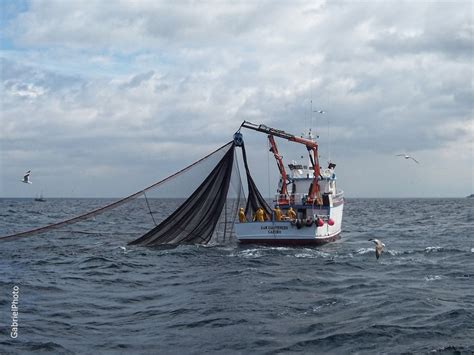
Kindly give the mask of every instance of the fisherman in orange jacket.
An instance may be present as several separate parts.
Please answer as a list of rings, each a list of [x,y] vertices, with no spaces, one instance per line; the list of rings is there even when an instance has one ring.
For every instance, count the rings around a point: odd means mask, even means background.
[[[265,220],[265,216],[264,212],[262,208],[258,208],[256,212],[256,215],[255,216],[257,221],[260,222],[264,222]]]
[[[294,210],[293,210],[291,206],[288,210],[287,215],[290,220],[292,220],[296,219],[296,214]]]
[[[277,221],[281,221],[282,219],[282,212],[279,207],[280,206],[276,206],[274,210],[275,220]]]
[[[247,222],[247,221],[244,210],[243,208],[240,208],[239,213],[239,219],[240,223],[244,223]]]

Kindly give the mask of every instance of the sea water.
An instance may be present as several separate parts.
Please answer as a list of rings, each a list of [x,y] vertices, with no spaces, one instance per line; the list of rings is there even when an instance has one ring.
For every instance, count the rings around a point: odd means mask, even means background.
[[[474,262],[473,199],[346,199],[342,237],[339,241],[319,247],[292,247],[240,246],[234,242],[214,247],[188,246],[155,249],[126,246],[128,242],[151,227],[149,211],[137,210],[144,219],[142,223],[130,212],[115,213],[96,220],[94,227],[72,225],[58,232],[49,232],[9,242],[0,242],[0,353],[164,353],[194,354],[211,353],[322,353],[470,353],[474,352]],[[44,203],[25,199],[0,199],[0,235],[36,227],[66,218],[106,204],[111,201],[97,199],[50,199]],[[168,214],[176,205],[166,202],[153,204],[157,219]],[[375,258],[374,245],[368,238],[379,238],[386,246],[380,260]],[[12,337],[12,305],[17,290],[17,337]]]

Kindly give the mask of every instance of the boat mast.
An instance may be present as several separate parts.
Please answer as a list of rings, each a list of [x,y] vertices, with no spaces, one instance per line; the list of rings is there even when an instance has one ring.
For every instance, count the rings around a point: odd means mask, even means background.
[[[262,124],[260,126],[247,121],[244,121],[241,126],[242,127],[268,134],[270,142],[273,140],[273,135],[287,140],[293,142],[305,145],[308,151],[309,157],[314,171],[313,178],[307,200],[307,204],[315,204],[322,205],[322,201],[318,182],[318,178],[320,175],[320,168],[318,156],[318,145],[315,141],[290,134],[282,130],[275,129]],[[277,156],[281,158],[279,155],[274,153],[280,172],[284,170],[283,163],[278,160]],[[284,180],[283,183],[286,189],[286,180]],[[280,163],[283,168],[282,170],[280,167]],[[283,180],[283,173],[282,178]]]

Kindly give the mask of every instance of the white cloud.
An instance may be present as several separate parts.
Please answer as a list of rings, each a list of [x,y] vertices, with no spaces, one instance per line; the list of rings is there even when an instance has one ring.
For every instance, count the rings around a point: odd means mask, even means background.
[[[391,155],[402,150],[424,153],[427,159],[439,159],[440,151],[447,160],[460,155],[461,147],[471,141],[473,112],[472,17],[469,12],[470,3],[386,2],[351,3],[347,2],[226,2],[86,1],[46,1],[32,1],[30,7],[11,21],[7,31],[14,46],[2,53],[2,129],[0,133],[2,148],[2,195],[15,195],[19,190],[8,181],[33,162],[41,166],[69,165],[95,172],[111,169],[128,173],[128,166],[133,165],[138,174],[149,170],[149,166],[156,158],[172,167],[183,166],[174,159],[185,154],[189,161],[227,141],[243,120],[262,122],[299,134],[309,120],[309,101],[328,112],[327,116],[314,118],[320,129],[323,155],[327,149],[326,118],[331,121],[332,153],[341,160],[352,160],[359,166],[381,154]],[[472,177],[471,166],[460,166],[459,174]],[[345,174],[346,183],[354,190],[361,187],[351,186],[351,175]],[[120,189],[108,194],[122,194]],[[471,186],[461,187],[468,193]]]

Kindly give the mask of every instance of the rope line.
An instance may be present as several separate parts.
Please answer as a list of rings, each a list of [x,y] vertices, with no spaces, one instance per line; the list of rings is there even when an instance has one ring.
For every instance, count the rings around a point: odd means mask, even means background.
[[[157,226],[157,224],[155,220],[149,204],[145,191],[144,194],[145,200],[151,216],[155,226]]]

